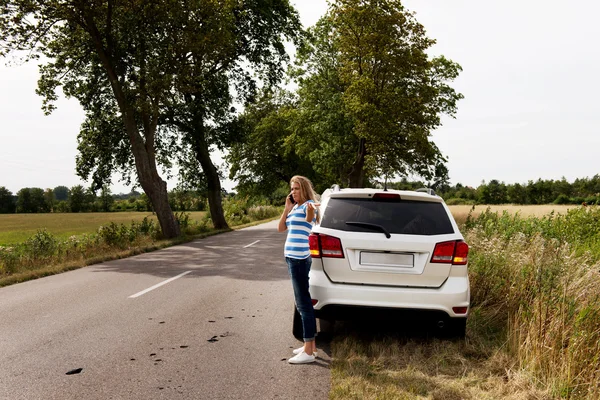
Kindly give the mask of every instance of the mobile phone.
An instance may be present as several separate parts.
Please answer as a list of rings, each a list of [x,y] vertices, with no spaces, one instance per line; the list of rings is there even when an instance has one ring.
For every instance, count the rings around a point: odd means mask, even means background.
[[[296,203],[294,199],[292,194],[291,194],[288,196],[290,200],[294,205]]]

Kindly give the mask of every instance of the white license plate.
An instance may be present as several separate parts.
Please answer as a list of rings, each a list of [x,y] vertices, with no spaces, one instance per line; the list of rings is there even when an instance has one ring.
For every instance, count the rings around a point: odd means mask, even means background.
[[[409,253],[399,253],[377,252],[368,252],[362,251],[360,254],[360,258],[359,262],[361,266],[396,268],[414,268],[414,255]]]

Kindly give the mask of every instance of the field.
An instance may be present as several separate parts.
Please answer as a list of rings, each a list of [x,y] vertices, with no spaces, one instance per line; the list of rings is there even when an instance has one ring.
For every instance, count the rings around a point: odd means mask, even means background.
[[[579,205],[516,205],[509,204],[505,205],[480,205],[474,206],[473,216],[477,216],[489,208],[493,212],[500,212],[507,211],[512,214],[519,213],[520,216],[525,217],[533,216],[534,217],[541,217],[550,213],[553,211],[557,214],[564,214],[570,209],[579,207]],[[463,223],[466,219],[473,206],[469,205],[453,205],[449,207],[455,219],[459,224]]]
[[[129,224],[133,221],[140,222],[146,217],[157,222],[156,216],[147,212],[113,212],[111,213],[74,213],[20,214],[0,214],[0,245],[10,245],[23,242],[33,235],[40,229],[44,228],[55,237],[62,240],[69,238],[69,236],[95,233],[100,226],[113,222],[117,224]],[[190,220],[199,220],[207,213],[203,212],[190,212]]]

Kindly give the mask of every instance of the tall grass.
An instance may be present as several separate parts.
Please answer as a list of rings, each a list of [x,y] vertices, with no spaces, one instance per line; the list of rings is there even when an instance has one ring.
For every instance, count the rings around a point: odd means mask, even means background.
[[[528,209],[526,215],[516,210],[477,209],[456,218],[471,249],[469,255],[469,273],[471,284],[471,307],[465,341],[449,341],[418,334],[405,336],[408,327],[398,320],[400,327],[388,327],[361,336],[362,324],[340,333],[338,324],[331,347],[333,355],[331,399],[429,399],[444,400],[477,399],[600,399],[600,207],[575,207],[558,211],[548,209],[544,214],[535,209]]]
[[[504,327],[508,353],[513,356],[520,368],[531,373],[556,396],[581,399],[600,398],[600,209],[595,207],[579,207],[559,215],[552,213],[542,217],[521,217],[517,214],[486,211],[474,218],[468,217],[465,226],[465,237],[471,248],[469,263],[473,312],[493,317],[479,319],[479,324]]]

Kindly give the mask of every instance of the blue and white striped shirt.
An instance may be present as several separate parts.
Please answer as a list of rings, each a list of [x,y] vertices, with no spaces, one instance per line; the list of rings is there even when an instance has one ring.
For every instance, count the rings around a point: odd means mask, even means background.
[[[286,218],[286,226],[288,231],[287,238],[285,243],[284,252],[285,257],[300,259],[304,259],[310,257],[310,252],[308,238],[312,230],[312,226],[316,221],[316,210],[312,223],[306,221],[306,215],[307,203],[315,203],[311,200],[308,200],[300,206],[295,205]]]

